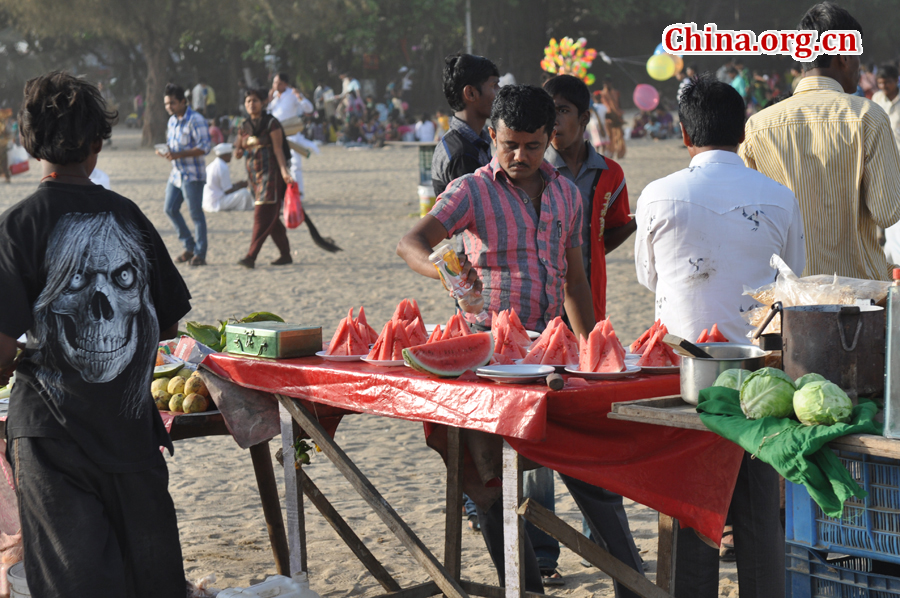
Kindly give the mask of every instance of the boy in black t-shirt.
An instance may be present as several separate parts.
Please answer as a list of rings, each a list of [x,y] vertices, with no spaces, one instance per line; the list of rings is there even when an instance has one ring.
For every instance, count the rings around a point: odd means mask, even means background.
[[[90,176],[114,118],[94,86],[63,73],[53,73],[28,81],[18,121],[26,150],[41,161],[44,175],[36,192],[0,216],[0,363],[0,385],[16,370],[7,423],[8,452],[15,472],[29,589],[34,597],[84,596],[184,598],[186,586],[174,506],[167,489],[168,473],[159,446],[173,447],[149,393],[158,340],[174,337],[179,319],[190,310],[190,295],[155,228],[132,201],[91,183]],[[16,362],[16,338],[27,332],[27,347]]]

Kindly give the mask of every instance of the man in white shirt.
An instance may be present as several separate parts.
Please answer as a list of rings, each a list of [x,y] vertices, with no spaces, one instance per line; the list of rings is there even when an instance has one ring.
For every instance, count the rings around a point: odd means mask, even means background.
[[[683,139],[692,159],[689,167],[647,185],[637,203],[636,218],[635,262],[638,281],[656,294],[656,317],[661,319],[671,333],[692,340],[715,323],[731,342],[746,343],[750,326],[740,314],[758,304],[743,293],[744,285],[755,289],[774,280],[774,273],[768,264],[773,253],[779,255],[796,272],[802,272],[805,265],[803,222],[797,199],[790,190],[746,166],[736,152],[744,137],[744,103],[736,89],[707,75],[692,81],[682,92],[678,106]],[[730,511],[734,531],[740,598],[768,598],[784,594],[784,536],[779,517],[778,477],[773,468],[745,454],[733,496]],[[679,532],[675,596],[679,598],[718,597],[718,551],[701,542],[690,529]]]
[[[415,137],[417,142],[434,142],[435,136],[435,124],[430,120],[426,114],[422,114],[415,125]]]
[[[338,98],[342,99],[348,96],[350,91],[355,91],[359,96],[360,92],[360,84],[357,79],[351,78],[349,74],[344,73],[340,75],[342,82],[342,90]]]
[[[213,147],[216,157],[206,168],[206,182],[203,189],[202,206],[205,212],[249,210],[254,210],[254,198],[249,190],[247,181],[240,181],[232,186],[228,164],[231,162],[233,148],[231,143],[223,143]]]
[[[282,123],[288,119],[314,112],[314,105],[298,91],[291,87],[287,73],[278,73],[273,79],[267,111]],[[304,194],[304,186],[302,172],[302,155],[292,147],[290,153],[291,162],[290,169],[291,175],[297,183],[300,193]],[[301,132],[288,136],[288,141],[300,146],[307,150],[306,155],[310,153],[320,153],[318,146],[313,142],[306,138]]]
[[[191,105],[193,110],[205,116],[207,101],[207,93],[206,84],[201,81],[191,90]]]
[[[888,115],[895,140],[900,150],[900,91],[898,91],[898,69],[894,66],[889,64],[878,67],[877,86],[879,90],[873,94],[872,101],[881,107]],[[900,263],[900,223],[885,229],[885,240],[884,251],[888,259],[895,264]]]

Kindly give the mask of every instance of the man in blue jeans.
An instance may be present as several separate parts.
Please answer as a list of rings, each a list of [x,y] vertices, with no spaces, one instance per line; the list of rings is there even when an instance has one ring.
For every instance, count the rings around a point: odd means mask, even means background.
[[[206,180],[206,167],[204,156],[209,153],[211,146],[207,122],[204,117],[188,107],[183,87],[168,83],[165,92],[164,105],[170,116],[167,127],[167,148],[164,152],[157,150],[157,154],[171,161],[173,166],[167,185],[164,210],[174,225],[185,251],[174,260],[179,263],[187,262],[193,266],[206,265],[207,235],[205,216],[202,207],[203,188]],[[194,227],[193,237],[180,211],[181,205],[186,198]]]

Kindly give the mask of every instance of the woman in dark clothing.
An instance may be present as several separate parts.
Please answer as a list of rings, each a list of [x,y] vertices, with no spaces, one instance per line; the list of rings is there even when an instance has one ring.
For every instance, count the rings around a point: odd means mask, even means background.
[[[237,263],[248,268],[252,268],[266,238],[271,236],[281,255],[271,265],[284,265],[292,263],[286,229],[280,218],[286,186],[294,182],[289,171],[288,153],[285,149],[285,137],[281,122],[263,110],[267,93],[250,88],[245,94],[244,106],[250,116],[241,125],[235,145],[234,156],[239,159],[246,152],[246,166],[250,183],[255,199],[254,221],[251,244],[247,255]]]

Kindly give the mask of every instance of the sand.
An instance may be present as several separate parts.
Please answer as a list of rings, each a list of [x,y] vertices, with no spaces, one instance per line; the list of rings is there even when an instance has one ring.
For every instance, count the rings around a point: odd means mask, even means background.
[[[208,323],[261,310],[273,311],[291,322],[322,326],[327,339],[350,307],[365,306],[369,322],[379,330],[401,298],[417,298],[427,323],[444,323],[452,313],[452,304],[437,282],[414,274],[395,254],[396,241],[417,221],[418,152],[410,148],[356,149],[327,147],[304,163],[306,209],[323,235],[332,237],[345,251],[331,255],[314,246],[305,226],[289,232],[294,265],[283,267],[268,266],[278,255],[273,243],[267,241],[253,271],[235,265],[249,247],[252,212],[207,214],[210,247],[206,267],[179,267],[193,296],[193,309],[185,319]],[[176,455],[169,459],[171,492],[177,509],[186,571],[191,580],[215,572],[218,587],[247,586],[276,573],[249,456],[227,436],[176,442]],[[443,550],[444,466],[438,454],[425,447],[421,424],[361,415],[344,418],[336,440],[440,560]],[[183,250],[162,207],[169,165],[150,150],[139,148],[139,132],[117,127],[111,145],[102,151],[97,165],[110,175],[113,189],[135,201],[157,227],[174,257]],[[315,455],[307,473],[402,586],[428,581],[407,552],[323,455]],[[324,596],[374,596],[383,591],[313,508],[306,507],[311,587]],[[627,243],[608,257],[608,311],[623,342],[630,342],[653,322],[653,295],[635,281],[632,244]],[[678,140],[655,142],[639,140],[629,143],[628,156],[620,162],[626,174],[632,208],[646,183],[686,166],[690,159]],[[564,597],[613,596],[611,580],[594,568],[584,568],[578,557],[563,547],[559,567],[567,584],[547,591]],[[652,580],[656,569],[656,512],[626,500],[630,524]],[[476,582],[496,583],[496,576],[480,535],[465,530],[463,537],[463,577]],[[39,164],[32,160],[30,172],[14,177],[11,185],[0,184],[0,211],[28,195],[39,181]],[[556,481],[556,513],[580,529],[580,513],[558,477]],[[721,565],[721,596],[737,597],[735,565]],[[234,181],[245,179],[242,161],[230,165]],[[280,444],[280,437],[271,443],[273,452]]]

